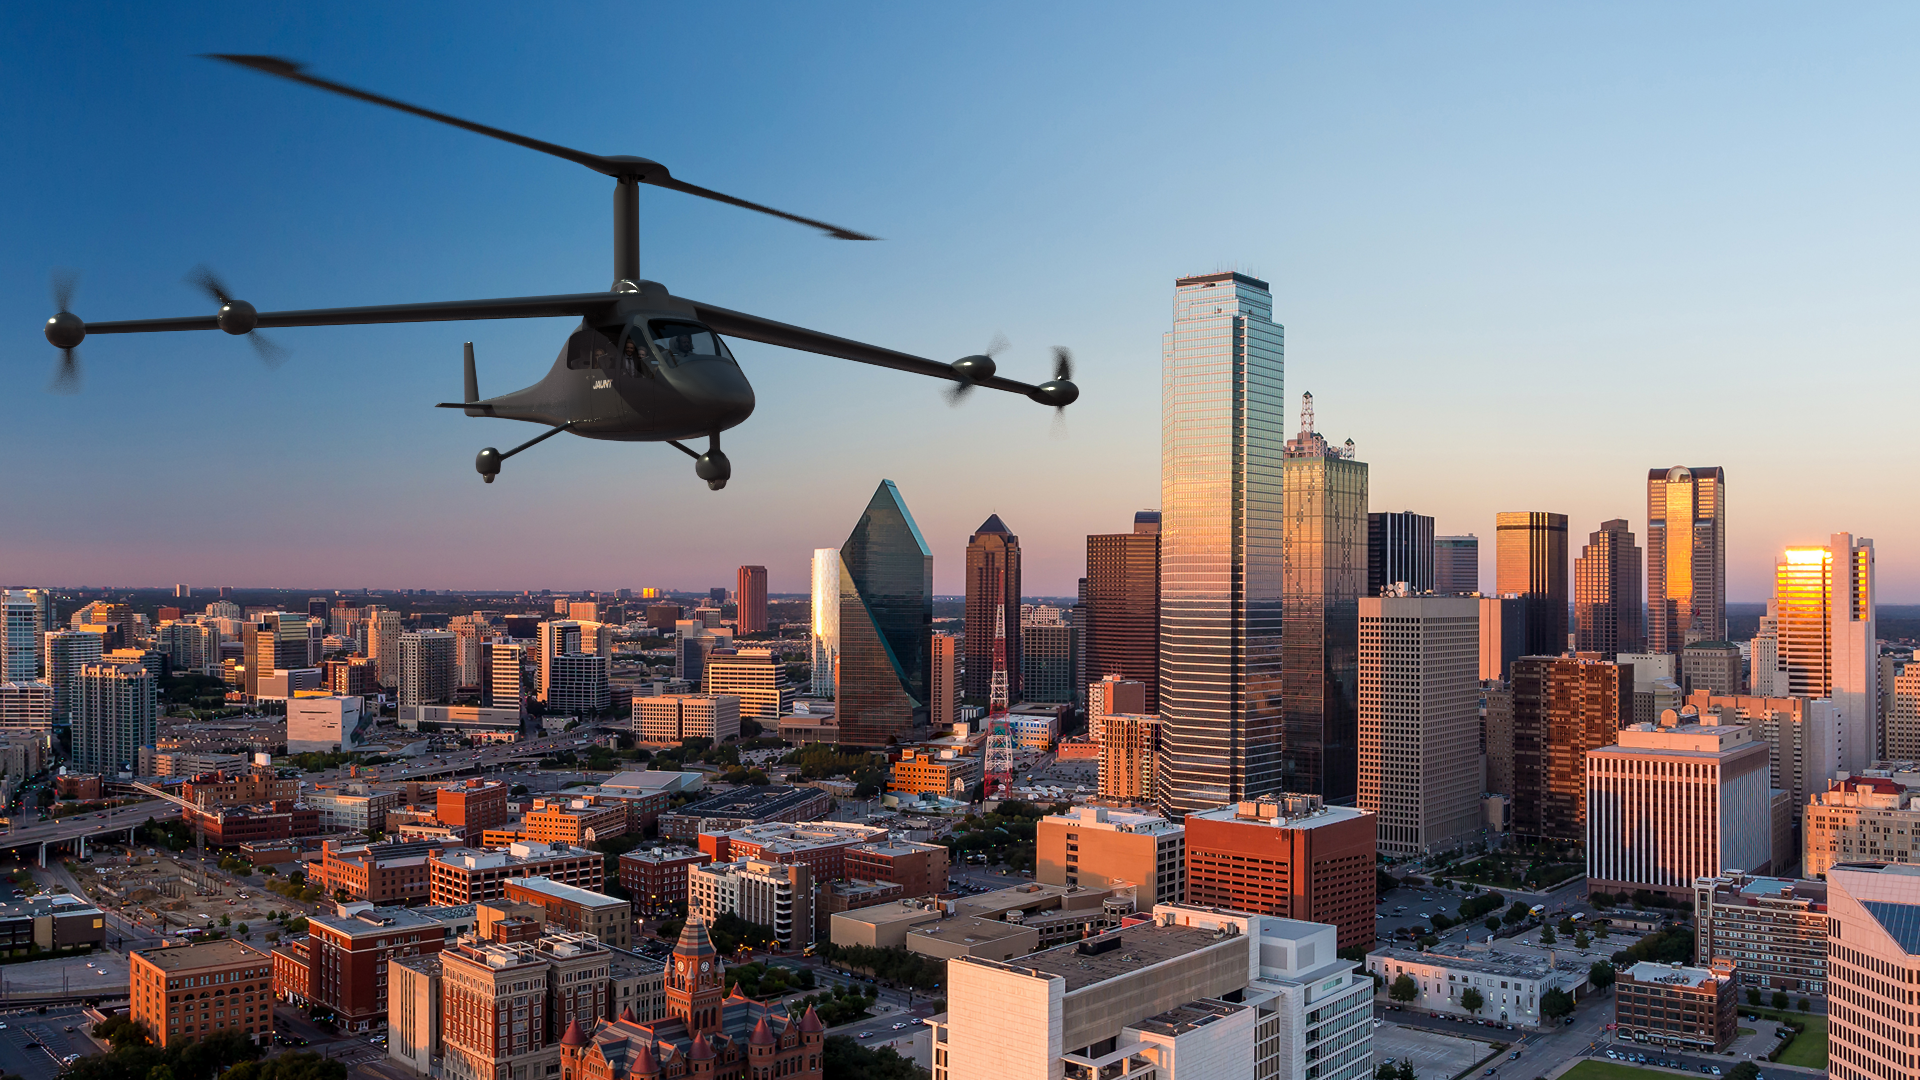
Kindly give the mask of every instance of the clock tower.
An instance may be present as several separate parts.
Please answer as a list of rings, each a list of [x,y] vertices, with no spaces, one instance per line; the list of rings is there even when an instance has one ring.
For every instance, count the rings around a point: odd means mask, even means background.
[[[690,1035],[717,1031],[721,1028],[724,987],[720,960],[703,920],[697,916],[688,916],[665,971],[665,996],[668,1015],[683,1021]]]

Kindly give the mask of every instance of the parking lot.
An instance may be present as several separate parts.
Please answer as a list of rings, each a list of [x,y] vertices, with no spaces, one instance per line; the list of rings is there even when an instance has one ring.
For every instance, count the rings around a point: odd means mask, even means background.
[[[54,1009],[43,1015],[33,1011],[0,1013],[0,1024],[6,1025],[0,1032],[0,1069],[28,1080],[54,1080],[61,1070],[61,1060],[71,1053],[85,1055],[98,1052],[96,1046],[86,1037],[82,1025],[87,1023],[78,1008]]]
[[[1461,1073],[1492,1052],[1489,1044],[1423,1029],[1387,1023],[1374,1028],[1374,1063],[1412,1061],[1415,1074],[1421,1080],[1445,1080]]]

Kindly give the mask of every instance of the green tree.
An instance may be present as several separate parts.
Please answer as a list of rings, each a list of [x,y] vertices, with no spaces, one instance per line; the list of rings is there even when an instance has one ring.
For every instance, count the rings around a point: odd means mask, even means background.
[[[1527,918],[1530,912],[1530,907],[1524,901],[1515,901],[1508,909],[1504,921],[1510,925],[1517,925]]]
[[[1415,1071],[1411,1064],[1410,1060],[1404,1059],[1398,1064],[1396,1075],[1396,1080],[1417,1080]]]
[[[1762,1003],[1762,994],[1758,988],[1750,987],[1747,991],[1746,996],[1749,1005],[1753,1007],[1760,1007]]]
[[[1801,1012],[1805,1013],[1810,1011],[1810,1000],[1802,996],[1796,1003],[1796,1009]]]
[[[220,927],[225,928],[231,926],[231,920],[230,916],[226,914],[222,914],[218,920]]]
[[[869,1048],[862,1046],[849,1035],[833,1035],[825,1040],[822,1058],[822,1075],[842,1080],[926,1080],[928,1074],[910,1059],[902,1057],[890,1047]]]
[[[1774,1009],[1779,1010],[1784,1010],[1788,1008],[1790,1003],[1789,995],[1782,991],[1775,991],[1772,996],[1771,1003]]]
[[[1592,939],[1585,929],[1580,929],[1575,932],[1574,939],[1574,945],[1578,948],[1584,950],[1590,946]]]
[[[249,926],[245,923],[241,923],[235,928],[238,935],[243,937],[249,933]]]
[[[1463,993],[1461,999],[1461,1006],[1476,1015],[1485,1004],[1484,996],[1477,988],[1469,987]]]
[[[1558,941],[1554,929],[1551,925],[1542,925],[1539,941],[1541,945],[1553,945]]]
[[[1604,961],[1596,961],[1590,967],[1590,984],[1595,991],[1603,990],[1614,983],[1616,979],[1616,972],[1612,965]]]
[[[1394,1065],[1383,1063],[1377,1066],[1375,1076],[1375,1080],[1396,1080],[1397,1073]]]
[[[1728,1080],[1758,1080],[1760,1075],[1757,1063],[1750,1061],[1745,1061],[1733,1067],[1728,1076]]]
[[[1486,919],[1484,925],[1490,931],[1497,932],[1502,924],[1500,917],[1497,915],[1492,915]]]
[[[1570,1015],[1574,1010],[1574,1000],[1567,992],[1556,988],[1544,995],[1541,1002],[1542,1015],[1549,1019],[1559,1019]]]
[[[1416,981],[1409,975],[1402,973],[1391,984],[1388,991],[1388,996],[1393,1000],[1405,1003],[1410,1002],[1418,996],[1419,990]]]

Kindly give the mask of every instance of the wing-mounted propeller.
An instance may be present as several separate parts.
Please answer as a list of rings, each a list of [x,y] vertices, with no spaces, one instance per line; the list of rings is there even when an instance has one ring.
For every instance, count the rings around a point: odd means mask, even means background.
[[[1071,381],[1072,365],[1072,352],[1065,347],[1056,346],[1052,349],[1055,363],[1053,378],[1033,388],[1028,395],[1032,400],[1055,407],[1055,424],[1056,432],[1063,430],[1066,407],[1076,401],[1079,394],[1077,386]]]
[[[1009,343],[1004,334],[996,332],[984,353],[964,357],[950,364],[957,376],[953,384],[945,393],[948,403],[956,406],[966,399],[974,388],[996,374],[997,368],[994,358],[1008,347]]]
[[[246,337],[261,361],[270,368],[276,368],[285,361],[288,353],[285,349],[256,330],[259,321],[257,310],[250,303],[236,298],[208,267],[202,265],[189,272],[187,282],[204,292],[220,305],[216,317],[218,328],[231,335]]]
[[[70,270],[55,270],[51,280],[52,297],[58,310],[46,323],[45,336],[50,343],[63,352],[49,388],[58,393],[75,393],[80,389],[81,379],[77,347],[86,336],[86,323],[69,310],[78,279],[77,272]]]

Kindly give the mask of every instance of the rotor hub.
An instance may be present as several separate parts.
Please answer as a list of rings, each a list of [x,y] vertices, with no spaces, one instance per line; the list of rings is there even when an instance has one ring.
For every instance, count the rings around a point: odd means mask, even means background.
[[[1077,386],[1069,380],[1057,378],[1041,384],[1034,389],[1031,395],[1036,402],[1057,407],[1064,407],[1076,401],[1079,394]]]
[[[958,375],[970,382],[981,383],[995,375],[997,367],[991,356],[981,354],[962,357],[950,365]]]

